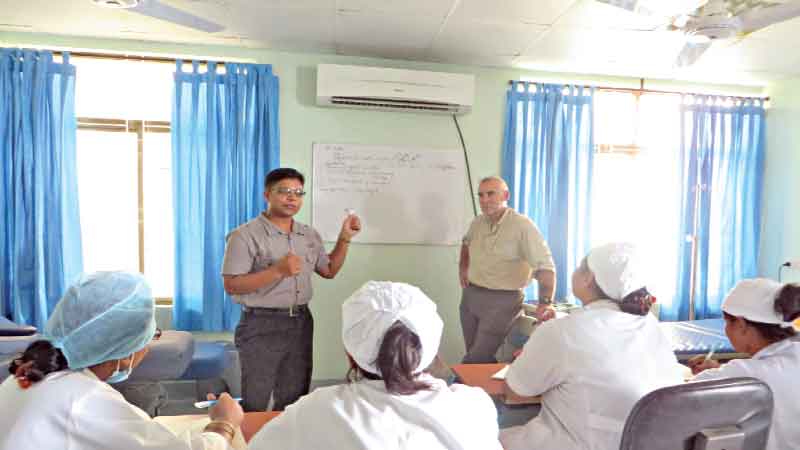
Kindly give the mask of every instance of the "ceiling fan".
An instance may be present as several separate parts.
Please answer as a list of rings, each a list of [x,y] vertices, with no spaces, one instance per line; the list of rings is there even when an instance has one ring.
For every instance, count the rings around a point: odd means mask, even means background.
[[[168,5],[157,0],[90,0],[96,5],[109,8],[122,9],[169,22],[186,27],[210,33],[218,32],[223,30],[224,26]]]
[[[595,0],[597,1],[638,13],[661,15],[668,17],[667,29],[682,31],[686,37],[686,43],[675,61],[676,67],[686,67],[694,64],[711,45],[713,41],[735,37],[741,37],[767,26],[800,16],[800,0],[777,1],[753,0],[686,0],[670,1],[648,0]]]

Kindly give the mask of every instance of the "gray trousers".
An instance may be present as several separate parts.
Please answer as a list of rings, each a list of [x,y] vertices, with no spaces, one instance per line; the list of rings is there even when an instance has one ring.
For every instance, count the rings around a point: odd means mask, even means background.
[[[495,355],[520,311],[524,296],[521,290],[494,290],[470,284],[462,292],[462,298],[460,306],[460,316],[466,351],[462,363],[493,363],[497,362]]]
[[[273,400],[272,410],[281,410],[309,392],[312,369],[313,345],[313,319],[308,308],[301,308],[291,316],[285,311],[265,309],[251,309],[243,313],[235,332],[235,343],[238,350],[241,364],[243,405],[244,411],[265,411]]]

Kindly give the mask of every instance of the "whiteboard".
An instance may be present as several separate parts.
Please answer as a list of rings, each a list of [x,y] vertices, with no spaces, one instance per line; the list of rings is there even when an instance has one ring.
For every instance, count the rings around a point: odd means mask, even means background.
[[[465,169],[463,157],[458,150],[389,147],[383,146],[314,143],[313,148],[313,191],[312,223],[326,241],[336,241],[347,209],[352,209],[362,220],[362,229],[353,241],[363,243],[458,245],[465,231]]]

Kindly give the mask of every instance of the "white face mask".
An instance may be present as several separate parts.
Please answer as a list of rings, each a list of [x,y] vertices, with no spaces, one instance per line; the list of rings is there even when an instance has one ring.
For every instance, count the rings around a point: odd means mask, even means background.
[[[135,353],[131,355],[131,360],[130,364],[124,372],[119,370],[120,363],[119,359],[116,370],[104,381],[110,384],[114,384],[122,382],[128,379],[132,372],[134,363]]]

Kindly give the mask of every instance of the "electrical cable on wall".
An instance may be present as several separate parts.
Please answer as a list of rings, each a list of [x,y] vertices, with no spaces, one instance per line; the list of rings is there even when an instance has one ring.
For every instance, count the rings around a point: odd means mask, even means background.
[[[473,184],[471,176],[470,166],[468,158],[467,150],[465,144],[462,132],[459,124],[456,115],[452,115],[459,137],[463,151],[470,193],[470,198],[474,216],[477,216],[477,209],[475,203],[475,196]]]

